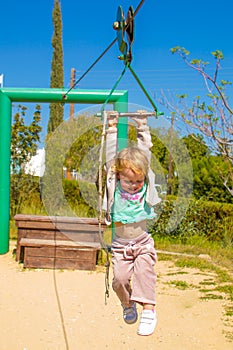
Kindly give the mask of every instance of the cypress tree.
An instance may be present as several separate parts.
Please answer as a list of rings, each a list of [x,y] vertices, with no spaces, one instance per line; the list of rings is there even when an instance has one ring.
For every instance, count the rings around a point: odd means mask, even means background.
[[[52,88],[62,88],[64,85],[64,75],[63,58],[62,35],[62,17],[60,0],[54,0],[54,6],[52,14],[52,18],[54,27],[54,31],[52,39],[53,54],[52,61],[51,71],[50,86]],[[50,103],[50,115],[47,129],[48,133],[53,132],[60,124],[63,120],[64,108],[62,104],[58,103]]]

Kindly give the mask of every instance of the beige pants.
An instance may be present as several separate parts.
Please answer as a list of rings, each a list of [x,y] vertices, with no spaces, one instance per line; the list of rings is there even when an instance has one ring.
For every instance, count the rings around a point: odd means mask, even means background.
[[[135,301],[144,304],[151,304],[155,305],[155,297],[156,275],[154,265],[157,260],[156,252],[154,246],[154,239],[147,233],[145,232],[136,238],[130,240],[128,239],[123,239],[116,236],[112,244],[113,260],[112,258],[113,266],[113,273],[114,275],[112,285],[113,289],[124,306],[130,306],[134,300]]]

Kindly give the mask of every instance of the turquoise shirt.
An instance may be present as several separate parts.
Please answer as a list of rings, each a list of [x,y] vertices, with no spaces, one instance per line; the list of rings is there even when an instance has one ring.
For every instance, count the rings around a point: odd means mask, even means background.
[[[111,214],[113,222],[121,222],[124,224],[130,223],[139,222],[146,219],[152,219],[156,217],[153,207],[148,206],[146,202],[146,196],[147,184],[145,183],[140,191],[134,194],[129,193],[124,191],[121,186],[119,180],[115,189],[114,198],[114,202],[112,208],[112,212]]]

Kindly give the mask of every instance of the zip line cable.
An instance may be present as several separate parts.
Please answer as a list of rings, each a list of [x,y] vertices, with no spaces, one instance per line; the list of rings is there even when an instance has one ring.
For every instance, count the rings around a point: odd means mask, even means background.
[[[53,236],[54,244],[55,242],[54,249],[54,253],[53,272],[53,280],[54,290],[56,298],[57,304],[60,320],[63,335],[64,343],[65,341],[65,346],[64,350],[69,350],[69,343],[66,329],[64,316],[63,313],[61,299],[59,294],[58,283],[57,284],[56,267],[57,251],[56,244],[57,240],[56,237],[56,233],[54,230]],[[57,222],[57,220],[55,216],[55,225]]]
[[[107,299],[109,296],[109,274],[110,262],[108,249],[102,235],[101,225],[102,215],[102,200],[103,196],[102,181],[102,174],[103,156],[103,152],[105,139],[106,131],[107,117],[107,113],[108,112],[104,111],[102,112],[103,126],[101,138],[101,144],[99,154],[99,160],[98,179],[98,183],[99,189],[98,187],[99,199],[99,238],[102,246],[106,254],[106,258],[107,260],[105,266],[106,267],[105,274],[105,306],[107,303]]]
[[[68,338],[66,330],[64,317],[63,313],[62,306],[59,294],[57,282],[55,266],[53,269],[53,280],[55,292],[57,303],[60,319],[60,321],[62,329],[63,336],[65,344],[65,350],[69,350],[69,345]]]
[[[103,111],[108,102],[111,97],[113,93],[116,89],[118,85],[123,77],[126,71],[129,66],[129,64],[126,64],[121,74],[118,78],[110,92],[102,106],[101,111],[101,115]]]
[[[63,99],[67,99],[67,97],[70,91],[84,78],[87,74],[98,62],[108,51],[115,43],[116,43],[117,39],[116,37],[108,46],[100,55],[88,68],[81,76],[78,80],[75,81],[75,82],[67,91],[63,96]],[[126,30],[130,23],[134,18],[137,14],[143,4],[145,0],[141,0],[139,4],[134,12],[133,16],[127,25],[125,29]]]
[[[63,99],[66,99],[68,94],[87,74],[98,62],[105,54],[115,43],[117,40],[117,38],[113,40],[110,44],[102,53],[91,65],[82,75],[69,89],[63,96]]]

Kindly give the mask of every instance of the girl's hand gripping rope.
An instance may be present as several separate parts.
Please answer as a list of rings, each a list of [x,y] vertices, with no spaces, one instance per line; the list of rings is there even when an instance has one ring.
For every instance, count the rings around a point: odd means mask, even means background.
[[[110,114],[109,112],[108,121],[108,126],[112,128],[116,127],[118,123],[118,113],[112,112]]]
[[[138,128],[142,127],[147,125],[147,116],[145,116],[146,111],[143,110],[139,110],[136,112],[140,114],[138,115],[137,116],[130,118],[136,122]],[[140,113],[140,111],[141,112],[141,116]]]

